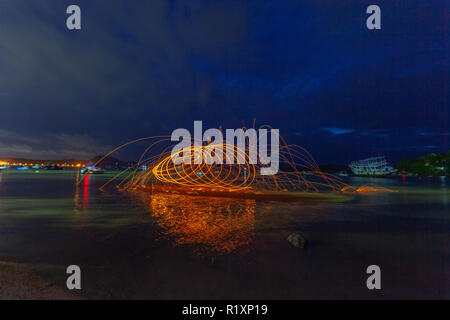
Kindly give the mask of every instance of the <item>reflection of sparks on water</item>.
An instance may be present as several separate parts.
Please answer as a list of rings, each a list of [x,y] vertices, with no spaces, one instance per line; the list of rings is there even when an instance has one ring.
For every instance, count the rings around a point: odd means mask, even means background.
[[[150,204],[153,216],[158,218],[158,225],[164,229],[164,234],[172,239],[175,245],[198,245],[202,250],[224,253],[229,253],[248,244],[251,238],[250,235],[255,223],[255,201],[251,200],[238,200],[222,198],[189,196],[170,194],[153,194],[151,198]]]

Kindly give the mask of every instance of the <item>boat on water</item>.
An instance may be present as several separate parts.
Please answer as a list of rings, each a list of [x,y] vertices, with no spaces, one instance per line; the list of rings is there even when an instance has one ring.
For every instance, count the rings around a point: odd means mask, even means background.
[[[16,168],[18,169],[16,170],[24,171],[25,170],[29,170],[29,167],[27,166],[21,166]]]
[[[103,168],[97,167],[93,164],[87,164],[86,167],[80,170],[80,173],[85,174],[103,174],[104,172]]]
[[[343,170],[341,171],[335,173],[335,174],[342,177],[347,177],[348,175],[347,171]]]
[[[8,166],[2,165],[1,167],[0,165],[0,170],[3,170],[8,168]]]
[[[46,164],[43,168],[43,169],[48,170],[64,170],[62,169],[64,168],[60,167],[54,163],[52,162],[50,162]]]
[[[390,166],[388,164],[384,156],[379,156],[375,157],[372,157],[356,161],[350,162],[349,166],[353,173],[358,176],[377,177],[383,177],[395,173],[397,170]]]

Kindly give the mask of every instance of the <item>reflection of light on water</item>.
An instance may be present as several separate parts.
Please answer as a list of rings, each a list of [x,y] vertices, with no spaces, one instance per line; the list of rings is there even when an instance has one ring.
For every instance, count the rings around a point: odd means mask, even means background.
[[[74,200],[74,211],[76,215],[79,215],[78,205],[79,197],[79,190],[78,186],[80,177],[79,170],[77,170],[76,179],[75,189]]]
[[[254,216],[255,206],[255,200],[241,200],[222,198],[191,196],[172,194],[153,194],[151,198],[150,204],[153,216],[158,218],[157,224],[164,229],[164,234],[172,239],[175,245],[198,245],[202,250],[224,253],[228,253],[233,251],[248,244],[251,240],[250,233],[254,229],[255,220]]]
[[[445,191],[443,192],[442,193],[442,202],[444,206],[444,208],[447,208],[448,204],[448,199],[449,193],[447,191],[447,184],[446,177],[441,177],[441,188]]]
[[[83,201],[83,209],[86,210],[87,210],[88,204],[88,198],[89,180],[89,176],[87,173],[84,178],[84,184]]]
[[[89,181],[89,177],[87,174],[84,181],[83,189],[82,210],[84,213],[82,220],[83,223],[87,222],[86,221],[87,215],[86,215],[88,208],[88,197]],[[80,191],[78,186],[80,181],[80,173],[78,169],[76,176],[75,190],[74,199],[74,213],[78,216],[80,216]]]

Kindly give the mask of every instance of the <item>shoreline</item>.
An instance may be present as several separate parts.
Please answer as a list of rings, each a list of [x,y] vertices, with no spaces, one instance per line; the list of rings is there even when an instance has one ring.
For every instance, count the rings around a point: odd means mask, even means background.
[[[3,260],[0,260],[0,289],[0,300],[83,300],[83,298],[71,293],[66,289],[50,282],[39,276],[37,272],[31,268],[22,264]]]

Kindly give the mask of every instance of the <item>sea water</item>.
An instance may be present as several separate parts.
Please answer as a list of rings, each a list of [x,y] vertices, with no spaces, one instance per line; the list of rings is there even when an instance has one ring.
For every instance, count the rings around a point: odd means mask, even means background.
[[[357,196],[345,202],[299,202],[289,203],[144,193],[135,191],[122,192],[111,186],[100,192],[99,187],[118,172],[107,172],[102,175],[79,176],[76,170],[25,172],[10,169],[0,171],[0,261],[16,262],[31,267],[52,284],[65,287],[67,265],[79,265],[82,271],[82,290],[76,293],[86,298],[215,299],[375,298],[450,298],[449,285],[450,256],[449,243],[450,194],[448,180],[437,178],[392,177],[379,179],[349,177],[347,182],[355,186],[374,184],[398,191],[393,193],[377,193]],[[368,290],[366,286],[366,267],[377,264],[381,270],[381,290]],[[293,232],[301,232],[310,243],[306,251],[291,246],[285,239]]]

